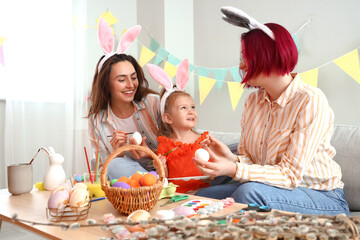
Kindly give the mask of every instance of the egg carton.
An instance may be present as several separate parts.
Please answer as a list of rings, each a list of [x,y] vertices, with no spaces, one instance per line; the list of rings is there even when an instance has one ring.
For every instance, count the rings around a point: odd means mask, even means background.
[[[71,207],[67,205],[63,208],[46,208],[46,215],[48,220],[52,222],[69,221],[76,221],[86,219],[88,215],[90,207],[91,207],[91,202],[88,203],[88,204],[82,207]]]

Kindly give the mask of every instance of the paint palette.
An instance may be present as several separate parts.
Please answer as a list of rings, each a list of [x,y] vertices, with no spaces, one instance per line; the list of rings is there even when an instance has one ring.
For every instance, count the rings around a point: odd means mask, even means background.
[[[201,199],[196,199],[189,201],[181,205],[184,206],[190,207],[196,212],[198,212],[198,210],[207,208],[215,203],[214,201]]]

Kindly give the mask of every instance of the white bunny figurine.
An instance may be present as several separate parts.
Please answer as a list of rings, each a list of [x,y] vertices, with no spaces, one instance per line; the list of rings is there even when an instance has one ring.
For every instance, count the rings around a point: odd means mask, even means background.
[[[58,185],[66,181],[66,175],[64,170],[62,166],[62,164],[64,161],[64,157],[60,154],[55,152],[54,148],[49,146],[48,149],[47,149],[43,147],[40,149],[42,150],[46,153],[49,158],[49,167],[43,179],[43,184],[45,189],[49,191],[51,190]]]

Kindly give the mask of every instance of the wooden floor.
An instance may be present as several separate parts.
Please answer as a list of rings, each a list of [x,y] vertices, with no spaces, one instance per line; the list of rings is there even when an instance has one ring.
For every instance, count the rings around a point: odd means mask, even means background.
[[[36,240],[47,239],[24,229],[12,224],[5,221],[2,221],[2,223],[0,233],[0,239],[22,240]]]

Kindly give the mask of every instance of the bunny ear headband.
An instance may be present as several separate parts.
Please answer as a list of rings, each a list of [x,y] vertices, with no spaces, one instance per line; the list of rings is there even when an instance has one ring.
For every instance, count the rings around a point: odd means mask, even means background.
[[[127,49],[128,49],[130,45],[137,37],[140,33],[141,29],[141,25],[136,25],[129,29],[122,37],[120,41],[116,50],[117,51],[113,51],[114,49],[114,37],[113,32],[110,26],[105,19],[101,18],[99,19],[98,28],[98,39],[102,50],[105,56],[101,61],[98,67],[98,71],[99,73],[101,69],[104,62],[112,56],[116,54],[118,54],[125,53]]]
[[[183,91],[189,79],[189,64],[187,59],[184,59],[179,65],[177,70],[176,77],[176,87],[173,87],[172,81],[171,79],[164,70],[156,65],[151,64],[147,64],[146,66],[151,76],[161,85],[166,89],[166,91],[162,97],[160,103],[160,107],[161,115],[165,114],[164,113],[166,99],[170,96],[170,94],[176,91]]]
[[[263,31],[266,34],[273,40],[275,40],[275,37],[273,33],[268,27],[263,24],[260,23],[256,20],[241,10],[230,6],[226,6],[221,8],[221,12],[225,15],[223,15],[222,19],[231,24],[251,30],[255,29],[259,29]]]

